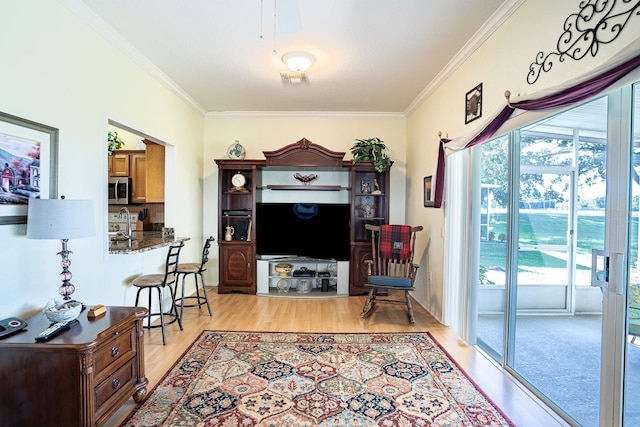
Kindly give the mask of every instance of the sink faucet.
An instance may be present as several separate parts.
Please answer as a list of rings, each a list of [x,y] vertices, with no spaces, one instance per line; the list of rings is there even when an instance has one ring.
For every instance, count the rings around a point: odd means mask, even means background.
[[[124,232],[120,232],[123,236],[127,238],[128,241],[131,241],[133,237],[132,231],[131,218],[130,212],[127,207],[123,206],[120,210],[118,217],[122,220],[122,213],[126,214],[127,223],[127,227],[126,234]]]

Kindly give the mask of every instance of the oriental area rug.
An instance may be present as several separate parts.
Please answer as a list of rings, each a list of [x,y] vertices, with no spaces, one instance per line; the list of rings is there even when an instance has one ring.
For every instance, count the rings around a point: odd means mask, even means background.
[[[232,427],[269,426],[324,426],[328,427],[389,426],[514,426],[511,422],[493,405],[428,333],[325,334],[317,333],[271,333],[204,331],[148,396],[128,417],[122,425],[127,427],[172,426],[227,426]]]

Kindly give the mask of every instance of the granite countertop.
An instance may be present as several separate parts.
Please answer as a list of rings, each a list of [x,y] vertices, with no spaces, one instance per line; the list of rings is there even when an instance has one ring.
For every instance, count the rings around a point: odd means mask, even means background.
[[[134,238],[131,242],[125,241],[109,241],[109,254],[134,254],[168,246],[174,243],[188,241],[190,237],[185,237],[163,236],[162,231],[137,231],[133,233]]]

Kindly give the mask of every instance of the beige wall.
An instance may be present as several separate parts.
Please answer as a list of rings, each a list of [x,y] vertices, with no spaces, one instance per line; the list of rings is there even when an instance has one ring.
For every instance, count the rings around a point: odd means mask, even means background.
[[[0,50],[3,56],[0,74],[0,111],[58,128],[60,133],[58,176],[59,193],[70,199],[94,199],[97,233],[95,237],[70,241],[73,281],[77,289],[73,296],[86,303],[121,304],[130,302],[128,278],[141,271],[156,271],[164,256],[148,255],[125,260],[120,256],[109,255],[107,249],[106,198],[107,162],[106,139],[108,119],[112,119],[150,135],[171,145],[168,163],[181,174],[171,173],[172,207],[167,214],[178,234],[192,237],[196,243],[185,248],[185,259],[199,259],[201,252],[202,202],[202,115],[194,111],[59,3],[54,1],[23,0],[18,2],[0,1],[0,16],[5,17],[0,32]],[[49,299],[57,296],[60,241],[26,240],[26,225],[0,225],[2,286],[1,316],[21,316],[43,307]]]
[[[439,319],[445,318],[444,310],[447,294],[445,287],[460,284],[444,284],[444,271],[445,233],[450,231],[445,223],[446,206],[442,209],[428,209],[421,206],[422,177],[432,173],[437,158],[438,132],[452,139],[463,135],[484,124],[486,118],[505,104],[504,92],[509,89],[513,94],[528,94],[557,85],[602,63],[626,46],[640,34],[640,17],[633,17],[618,39],[607,45],[601,45],[596,58],[588,56],[579,61],[568,59],[560,64],[556,59],[551,72],[544,73],[534,85],[529,85],[526,80],[529,66],[539,51],[549,52],[555,50],[556,44],[562,32],[564,21],[569,15],[578,11],[579,1],[528,0],[496,31],[414,111],[407,117],[407,158],[422,160],[408,163],[407,174],[407,218],[409,223],[424,223],[427,231],[420,236],[417,247],[422,251],[417,258],[421,261],[417,282],[418,291],[414,295],[419,302],[424,305]],[[483,83],[483,107],[482,118],[465,125],[464,114],[464,105],[465,94],[479,83]],[[458,174],[448,183],[446,191],[454,192],[465,184],[464,175]],[[432,278],[431,284],[428,279],[431,272]]]

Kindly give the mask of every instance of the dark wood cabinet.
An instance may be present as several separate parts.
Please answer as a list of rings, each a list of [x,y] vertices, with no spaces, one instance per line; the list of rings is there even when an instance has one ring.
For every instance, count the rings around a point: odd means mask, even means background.
[[[368,223],[379,225],[389,222],[389,198],[390,188],[389,167],[381,172],[376,171],[373,162],[362,162],[355,165],[343,159],[345,152],[334,152],[303,139],[296,143],[288,145],[277,150],[264,152],[265,160],[215,160],[219,170],[218,181],[219,202],[218,217],[219,271],[220,282],[218,288],[218,293],[239,292],[256,294],[256,262],[255,221],[257,192],[265,190],[274,191],[282,190],[295,191],[348,191],[351,208],[350,237],[351,246],[349,295],[367,294],[368,289],[364,287],[367,277],[365,260],[371,258],[370,236],[364,226]],[[297,185],[259,182],[262,169],[278,171],[349,171],[349,186],[331,185]],[[231,182],[235,174],[242,174],[246,182],[240,190]],[[225,241],[226,228],[230,226],[234,233],[230,241]],[[294,235],[282,238],[300,238]]]
[[[243,292],[241,293],[256,294],[255,266],[256,265],[255,248],[253,244],[245,242],[223,242],[219,243],[220,283],[218,287],[218,293]]]
[[[257,170],[260,162],[244,160],[216,160],[219,170],[218,180],[219,193],[218,226],[219,264],[219,281],[218,293],[241,292],[251,294],[256,294],[256,285],[255,268],[256,264],[255,247],[255,231],[254,222]],[[234,176],[240,176],[243,182],[241,186],[235,185]],[[224,238],[230,234],[229,241]]]
[[[372,250],[371,243],[358,242],[352,244],[351,249],[350,271],[349,292],[350,295],[363,295],[368,293],[370,289],[364,286],[367,283],[368,275],[366,260],[367,261],[372,259]]]
[[[81,313],[76,324],[45,342],[35,342],[35,337],[50,325],[48,319],[41,313],[26,319],[28,326],[25,330],[0,341],[0,376],[4,384],[0,390],[0,426],[34,426],[38,425],[91,427],[103,424],[125,401],[133,396],[136,402],[141,402],[146,395],[148,382],[145,376],[142,321],[147,309],[136,307],[107,307],[107,313],[95,319],[88,319],[86,310]]]

